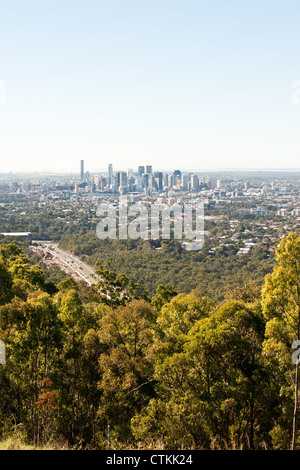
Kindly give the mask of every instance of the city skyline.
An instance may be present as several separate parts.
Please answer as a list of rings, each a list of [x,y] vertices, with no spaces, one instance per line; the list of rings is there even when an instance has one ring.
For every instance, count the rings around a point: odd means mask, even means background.
[[[230,167],[224,168],[181,168],[182,173],[192,173],[203,174],[216,173],[220,174],[235,173],[278,173],[296,173],[300,172],[300,166],[293,168],[286,167],[268,168],[259,167],[247,168],[243,167],[231,168]],[[59,171],[54,168],[51,170],[39,170],[35,169],[31,170],[14,170],[0,171],[0,175],[5,176],[12,175],[16,175],[20,176],[24,175],[49,176],[53,175],[54,176],[71,176],[75,177],[81,174],[80,170],[76,169],[75,163],[73,171],[63,170]],[[105,166],[101,168],[93,168],[88,170],[90,175],[94,175],[108,173],[107,169]],[[167,167],[168,168],[160,167],[155,167],[157,172],[158,171],[165,173],[173,172],[175,168]],[[118,171],[126,171],[133,169],[125,165],[123,166],[118,166]]]

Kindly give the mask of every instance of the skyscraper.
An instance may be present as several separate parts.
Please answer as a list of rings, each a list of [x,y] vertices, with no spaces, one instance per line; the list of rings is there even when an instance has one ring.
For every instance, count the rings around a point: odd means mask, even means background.
[[[144,188],[148,188],[149,184],[149,175],[148,173],[144,173],[142,176],[142,187]]]
[[[190,179],[191,187],[192,190],[195,190],[199,188],[199,179],[197,175],[193,174],[192,174]]]
[[[82,183],[84,180],[84,160],[81,160],[80,163],[80,179]]]
[[[158,191],[162,191],[163,187],[163,173],[161,172],[156,172],[155,171],[154,176],[157,186]]]
[[[138,169],[138,176],[142,177],[141,176],[145,173],[145,166],[139,166]]]
[[[181,184],[183,189],[186,190],[188,189],[189,179],[189,175],[187,174],[183,174],[181,180]]]
[[[174,176],[173,174],[169,174],[168,177],[168,186],[169,188],[173,188],[174,184]]]
[[[109,186],[112,185],[113,175],[113,168],[112,164],[109,164],[108,167],[108,184]]]
[[[127,176],[126,172],[122,171],[119,171],[117,174],[117,187],[123,187],[123,188],[127,186]]]
[[[181,171],[179,170],[175,170],[173,174],[174,178],[174,184],[176,184],[181,181]]]

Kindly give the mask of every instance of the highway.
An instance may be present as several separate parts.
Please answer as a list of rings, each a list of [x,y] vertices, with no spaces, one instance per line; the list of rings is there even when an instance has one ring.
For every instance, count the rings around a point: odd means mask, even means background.
[[[80,260],[80,259],[65,251],[60,249],[57,244],[49,242],[37,242],[42,249],[46,253],[47,252],[51,254],[55,260],[59,260],[63,267],[64,265],[70,271],[71,271],[90,285],[95,284],[99,281],[99,277],[96,275],[94,270],[88,265]]]

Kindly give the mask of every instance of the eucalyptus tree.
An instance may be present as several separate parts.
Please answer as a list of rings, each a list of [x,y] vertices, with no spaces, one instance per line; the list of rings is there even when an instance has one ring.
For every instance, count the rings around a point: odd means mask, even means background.
[[[292,361],[292,346],[300,341],[300,235],[292,231],[289,235],[282,239],[276,251],[276,255],[277,265],[273,268],[273,272],[266,276],[264,286],[262,292],[262,303],[264,315],[267,321],[266,330],[266,337],[264,345],[265,355],[273,362],[275,379],[281,384],[280,395],[286,400],[281,412],[287,414],[286,419],[292,412],[292,426],[291,445],[292,449],[296,449],[297,435],[298,397],[299,373],[298,359],[293,366]],[[291,408],[292,394],[294,394],[294,399],[293,412]],[[292,370],[295,365],[294,381],[292,378]]]

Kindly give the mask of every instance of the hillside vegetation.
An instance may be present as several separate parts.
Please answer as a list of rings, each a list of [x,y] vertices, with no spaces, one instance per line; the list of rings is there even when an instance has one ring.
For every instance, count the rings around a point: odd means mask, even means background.
[[[130,278],[131,282],[139,283],[150,295],[154,295],[159,284],[172,283],[180,293],[188,293],[194,289],[204,292],[216,301],[224,300],[227,292],[242,284],[251,281],[261,285],[266,274],[271,271],[275,263],[274,253],[269,250],[271,242],[257,244],[246,257],[237,255],[240,245],[236,242],[217,248],[212,254],[211,249],[213,245],[212,240],[205,239],[204,247],[199,251],[187,251],[182,247],[180,242],[173,240],[158,241],[154,240],[99,240],[93,231],[86,233],[63,236],[59,244],[61,248],[83,257],[86,262],[95,267],[98,261],[120,274],[122,273]]]
[[[293,340],[297,339],[300,307],[299,287],[300,267],[300,237],[295,233],[291,233],[281,241],[276,253],[276,264],[259,286],[254,282],[244,283],[242,277],[234,279],[237,288],[228,290],[221,302],[203,288],[183,292],[176,282],[159,284],[154,294],[146,293],[143,288],[104,264],[97,266],[103,281],[96,287],[90,287],[66,277],[58,284],[48,280],[40,266],[32,265],[22,250],[14,244],[0,245],[0,339],[6,343],[6,364],[0,365],[0,440],[2,448],[14,446],[16,430],[21,430],[21,446],[84,449],[108,449],[107,426],[111,429],[111,449],[289,449],[293,438],[294,389],[295,366],[291,360]],[[295,446],[300,445],[296,431]]]

